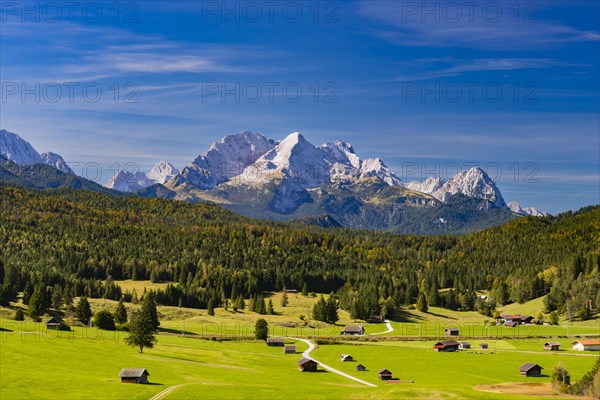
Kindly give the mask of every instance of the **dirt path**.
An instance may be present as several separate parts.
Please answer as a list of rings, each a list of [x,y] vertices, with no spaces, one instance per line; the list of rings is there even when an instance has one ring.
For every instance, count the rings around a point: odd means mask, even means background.
[[[370,383],[338,370],[334,368],[322,363],[310,356],[310,354],[317,346],[311,341],[306,339],[298,338],[294,338],[290,337],[289,339],[305,342],[309,347],[306,351],[302,354],[304,358],[310,359],[316,362],[323,368],[329,371],[364,385],[371,387],[377,387],[377,385]]]
[[[158,400],[163,397],[170,393],[172,391],[176,389],[181,386],[183,385],[182,384],[178,385],[171,386],[155,395],[148,400]]]
[[[391,324],[390,320],[385,320],[384,322],[386,323],[387,329],[386,331],[374,333],[370,334],[370,336],[377,335],[381,335],[393,332],[394,330],[393,326]]]

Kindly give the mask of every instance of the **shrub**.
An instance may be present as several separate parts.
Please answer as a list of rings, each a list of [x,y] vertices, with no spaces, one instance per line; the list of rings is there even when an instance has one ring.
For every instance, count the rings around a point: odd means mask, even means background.
[[[101,310],[95,314],[93,319],[94,325],[100,329],[107,330],[115,330],[116,328],[113,315],[109,311],[105,310]]]
[[[18,321],[24,321],[25,319],[25,314],[22,309],[18,309],[15,314],[15,320]]]

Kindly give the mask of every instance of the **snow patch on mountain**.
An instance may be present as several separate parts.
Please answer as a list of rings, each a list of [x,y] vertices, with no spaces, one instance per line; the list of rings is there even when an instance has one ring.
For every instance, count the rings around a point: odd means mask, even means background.
[[[148,174],[141,172],[120,171],[112,177],[106,185],[106,187],[112,189],[124,192],[131,192],[151,186],[158,183],[163,184],[177,176],[180,172],[173,165],[165,161],[159,161]]]
[[[275,142],[259,133],[255,133],[247,131],[226,136],[218,142],[212,144],[206,154],[200,155],[190,164],[185,167],[178,178],[180,182],[188,182],[201,189],[211,189],[242,173],[247,167],[251,165],[264,154],[275,147]]]
[[[21,165],[26,165],[43,164],[51,166],[65,173],[74,174],[73,170],[69,167],[63,158],[59,154],[48,152],[40,155],[29,142],[23,139],[16,134],[3,129],[0,132],[0,154],[9,160]]]
[[[446,181],[439,178],[430,177],[423,182],[418,182],[414,181],[407,184],[407,188],[431,195],[445,203],[452,195],[461,194],[473,198],[484,199],[499,207],[505,207],[506,205],[498,188],[491,178],[480,167],[473,167],[466,171],[462,171],[453,176],[450,180]]]
[[[55,153],[49,152],[41,153],[41,157],[46,165],[52,166],[57,169],[63,172],[70,174],[75,174],[73,170],[72,170],[61,156]]]
[[[3,129],[4,130],[0,130],[0,153],[9,160],[21,165],[45,164],[44,160],[31,144],[16,134]]]
[[[551,215],[547,212],[543,211],[539,211],[535,208],[531,207],[522,208],[519,202],[515,201],[512,201],[507,205],[510,210],[517,214],[528,216],[532,216],[543,217]]]

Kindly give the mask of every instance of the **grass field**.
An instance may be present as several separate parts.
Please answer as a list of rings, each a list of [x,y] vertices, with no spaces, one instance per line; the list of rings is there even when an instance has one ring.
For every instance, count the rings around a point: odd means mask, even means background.
[[[313,398],[318,399],[469,398],[496,399],[533,398],[477,391],[475,385],[511,382],[547,382],[549,378],[521,378],[517,368],[525,362],[537,362],[548,372],[559,360],[566,364],[573,378],[577,379],[590,369],[595,359],[595,355],[566,351],[551,354],[541,351],[542,340],[502,341],[491,343],[489,352],[475,351],[449,354],[433,352],[431,341],[391,341],[320,346],[312,355],[321,362],[377,385],[372,389],[330,372],[301,373],[296,370],[296,363],[307,346],[298,341],[298,355],[284,355],[281,348],[270,348],[257,341],[215,341],[160,334],[157,346],[141,354],[123,343],[124,334],[77,327],[70,333],[47,332],[43,324],[0,320],[0,324],[13,332],[1,332],[0,373],[0,399],[76,399],[93,397],[100,399],[147,399],[167,388],[178,385],[165,399],[238,399]],[[128,385],[119,383],[118,374],[122,367],[148,368],[152,385]],[[378,380],[376,371],[381,368],[389,368],[398,378],[415,382],[390,385]],[[365,372],[355,372],[355,363],[342,363],[339,359],[340,353],[350,353],[369,370]],[[570,341],[563,338],[564,345]]]

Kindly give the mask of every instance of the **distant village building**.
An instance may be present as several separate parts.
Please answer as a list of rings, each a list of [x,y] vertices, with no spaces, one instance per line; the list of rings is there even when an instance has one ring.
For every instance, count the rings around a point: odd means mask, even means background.
[[[296,346],[294,345],[286,345],[284,348],[284,353],[287,354],[295,354],[296,352]]]
[[[558,351],[560,346],[560,343],[556,342],[546,342],[544,345],[544,350],[553,351]]]
[[[572,348],[573,350],[584,351],[600,351],[600,341],[593,339],[583,339],[572,342],[573,347]]]
[[[341,357],[341,361],[346,362],[350,361],[354,361],[353,357],[351,355],[347,354],[342,354]]]
[[[512,328],[513,328],[517,327],[519,324],[519,322],[513,321],[511,322],[503,324],[507,327]]]
[[[364,328],[361,326],[346,326],[341,333],[341,335],[349,335],[360,336],[364,335]]]
[[[521,324],[531,324],[534,319],[533,316],[527,316],[519,314],[503,314],[495,320],[498,324],[503,320],[506,326],[514,327]]]
[[[486,343],[481,343],[480,345],[480,349],[485,350],[489,349],[488,348],[488,344]]]
[[[445,329],[444,330],[444,335],[447,336],[459,336],[459,329],[457,328],[447,328]]]
[[[122,383],[126,383],[147,384],[148,380],[149,372],[145,369],[141,369],[123,368],[119,375]]]
[[[360,364],[359,364],[357,365],[356,366],[356,371],[366,371],[366,367],[364,365]]]
[[[298,293],[297,289],[286,289],[285,292],[287,293],[296,294]]]
[[[459,349],[463,350],[472,348],[471,347],[471,343],[469,342],[459,342]]]
[[[318,364],[314,360],[305,358],[303,358],[298,361],[298,369],[302,372],[316,372]]]
[[[381,369],[378,373],[380,381],[381,380],[391,380],[392,378],[392,372],[386,369]]]
[[[520,375],[530,377],[540,377],[541,375],[541,371],[543,368],[537,364],[533,363],[525,363],[520,367],[519,372],[520,370]]]
[[[285,345],[285,341],[284,338],[268,338],[266,342],[266,345],[269,346],[278,346],[282,347]]]
[[[439,352],[455,352],[459,350],[459,343],[456,341],[452,340],[448,340],[448,341],[437,342],[434,346],[434,351]]]
[[[383,317],[380,315],[371,315],[367,320],[367,322],[372,323],[379,323],[383,322]]]
[[[61,317],[57,316],[54,317],[52,317],[48,322],[47,320],[46,325],[47,329],[51,329],[56,330],[60,329],[61,324],[62,326],[63,321]]]

